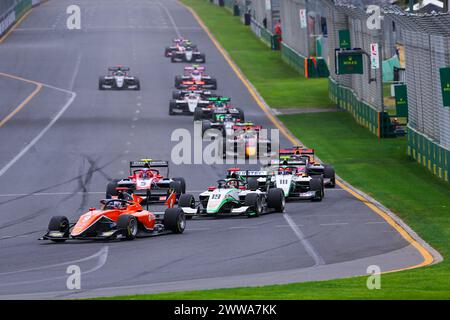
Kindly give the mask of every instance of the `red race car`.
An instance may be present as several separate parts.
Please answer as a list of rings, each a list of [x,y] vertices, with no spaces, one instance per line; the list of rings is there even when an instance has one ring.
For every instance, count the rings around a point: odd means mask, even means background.
[[[166,202],[167,208],[165,212],[157,213],[146,210],[140,205],[141,198],[133,194],[128,194],[123,188],[119,188],[120,193],[119,197],[112,199],[101,200],[101,209],[90,208],[89,211],[81,216],[76,223],[70,223],[67,217],[63,216],[56,216],[52,217],[49,223],[47,233],[39,240],[50,240],[54,242],[64,242],[67,240],[111,240],[115,239],[126,240],[132,240],[138,237],[151,236],[168,233],[184,233],[186,217],[180,208],[174,208],[175,198],[175,193],[173,193]]]
[[[130,161],[130,172],[127,178],[110,182],[107,186],[106,191],[106,198],[109,199],[118,195],[117,187],[126,188],[143,199],[148,202],[165,202],[173,190],[176,194],[177,198],[186,191],[186,183],[184,178],[180,177],[169,178],[169,165],[168,161],[147,159],[142,159],[139,161]]]

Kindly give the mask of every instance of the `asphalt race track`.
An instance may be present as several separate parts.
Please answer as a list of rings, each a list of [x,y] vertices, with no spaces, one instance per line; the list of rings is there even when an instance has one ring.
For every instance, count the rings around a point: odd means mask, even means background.
[[[6,76],[11,75],[40,83],[41,89],[24,107],[0,128],[0,298],[68,298],[279,283],[333,278],[365,274],[368,265],[378,265],[384,271],[408,267],[422,262],[423,258],[400,234],[364,204],[342,189],[326,190],[326,197],[322,203],[289,202],[285,214],[264,215],[258,218],[196,219],[189,221],[184,234],[140,239],[130,242],[71,242],[56,244],[36,240],[45,232],[51,215],[64,215],[74,219],[103,198],[107,180],[127,176],[127,162],[145,157],[169,160],[175,142],[171,142],[171,133],[180,127],[193,131],[192,117],[168,116],[168,104],[175,75],[181,73],[183,64],[172,64],[163,55],[164,48],[178,33],[191,39],[206,55],[208,72],[218,79],[219,92],[231,96],[235,105],[243,108],[248,118],[269,128],[271,124],[222,56],[188,10],[174,1],[110,0],[76,0],[82,9],[82,30],[66,29],[66,9],[73,1],[48,1],[35,9],[0,46],[0,121],[31,94],[38,85]],[[228,165],[172,165],[170,175],[186,177],[188,191],[198,193],[222,178]],[[141,91],[98,91],[98,77],[105,73],[108,65],[129,65],[132,74],[141,77]],[[82,291],[66,290],[67,267],[74,264],[82,269]],[[290,146],[283,137],[280,144]]]

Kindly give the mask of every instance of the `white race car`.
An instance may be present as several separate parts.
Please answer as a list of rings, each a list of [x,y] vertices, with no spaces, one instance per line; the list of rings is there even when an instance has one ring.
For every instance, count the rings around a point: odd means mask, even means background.
[[[210,104],[210,100],[204,100],[201,93],[190,93],[186,95],[181,99],[174,99],[170,101],[169,108],[169,115],[186,114],[193,115],[197,107],[206,108]]]
[[[131,70],[127,67],[118,66],[116,67],[109,67],[108,70],[109,71],[108,75],[99,78],[99,90],[112,89],[119,90],[123,89],[136,90],[140,90],[140,81],[137,77],[131,76],[127,73]]]

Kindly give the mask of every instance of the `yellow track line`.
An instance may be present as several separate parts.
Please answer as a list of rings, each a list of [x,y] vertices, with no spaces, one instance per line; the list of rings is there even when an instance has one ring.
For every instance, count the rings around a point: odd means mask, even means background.
[[[36,87],[32,93],[24,100],[10,113],[3,119],[0,122],[0,128],[4,125],[15,115],[21,110],[41,91],[43,86],[40,83],[29,80],[23,78],[8,74],[0,72],[0,76],[2,76],[10,78],[28,83],[30,83],[36,86]]]
[[[188,9],[222,55],[238,77],[242,82],[250,93],[253,98],[271,121],[283,134],[288,139],[295,145],[299,144],[298,139],[290,133],[272,113],[268,110],[266,106],[247,79],[244,76],[240,70],[221,45],[215,38],[198,15],[193,9],[179,1],[181,5]],[[429,265],[433,263],[434,259],[431,253],[422,245],[418,242],[401,226],[391,217],[385,212],[345,185],[341,182],[337,181],[338,186],[339,186],[354,196],[382,218],[399,233],[401,234],[403,238],[419,251],[424,260],[420,264],[404,268],[394,270],[384,273],[395,272],[417,268]]]
[[[32,9],[31,9],[27,12],[16,22],[15,23],[5,35],[0,38],[0,44],[4,42],[9,36],[28,16],[32,11]]]

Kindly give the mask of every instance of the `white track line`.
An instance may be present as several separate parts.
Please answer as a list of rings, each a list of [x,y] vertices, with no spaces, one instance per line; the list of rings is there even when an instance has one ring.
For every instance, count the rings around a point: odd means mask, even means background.
[[[74,101],[76,97],[76,93],[70,91],[43,84],[43,86],[54,89],[64,92],[68,93],[70,92],[71,96],[64,106],[62,108],[56,115],[42,131],[33,139],[12,159],[0,170],[0,177],[2,176],[18,161],[35,145],[66,111]]]
[[[91,260],[89,259],[97,258],[98,260],[96,264],[90,269],[81,273],[81,275],[85,275],[96,271],[103,267],[106,263],[108,255],[109,247],[103,247],[100,251],[95,254],[85,258],[79,260],[57,264],[40,268],[31,269],[18,271],[19,272],[33,271],[41,269],[47,269],[51,267],[55,267],[78,263],[82,261]],[[50,278],[39,279],[26,281],[22,281],[9,283],[0,283],[0,287],[16,286],[18,285],[31,284],[50,281],[65,279],[67,278],[67,274]],[[16,271],[11,273],[17,273]]]
[[[169,18],[170,21],[176,33],[178,38],[181,38],[181,34],[179,29],[175,22],[175,21],[169,10],[161,3],[158,1],[155,3],[162,8],[165,12]]]
[[[283,215],[285,219],[288,223],[304,247],[307,252],[314,261],[315,262],[315,266],[324,265],[325,261],[324,260],[314,248],[311,243],[307,240],[300,228],[295,223],[287,213],[284,213]]]

